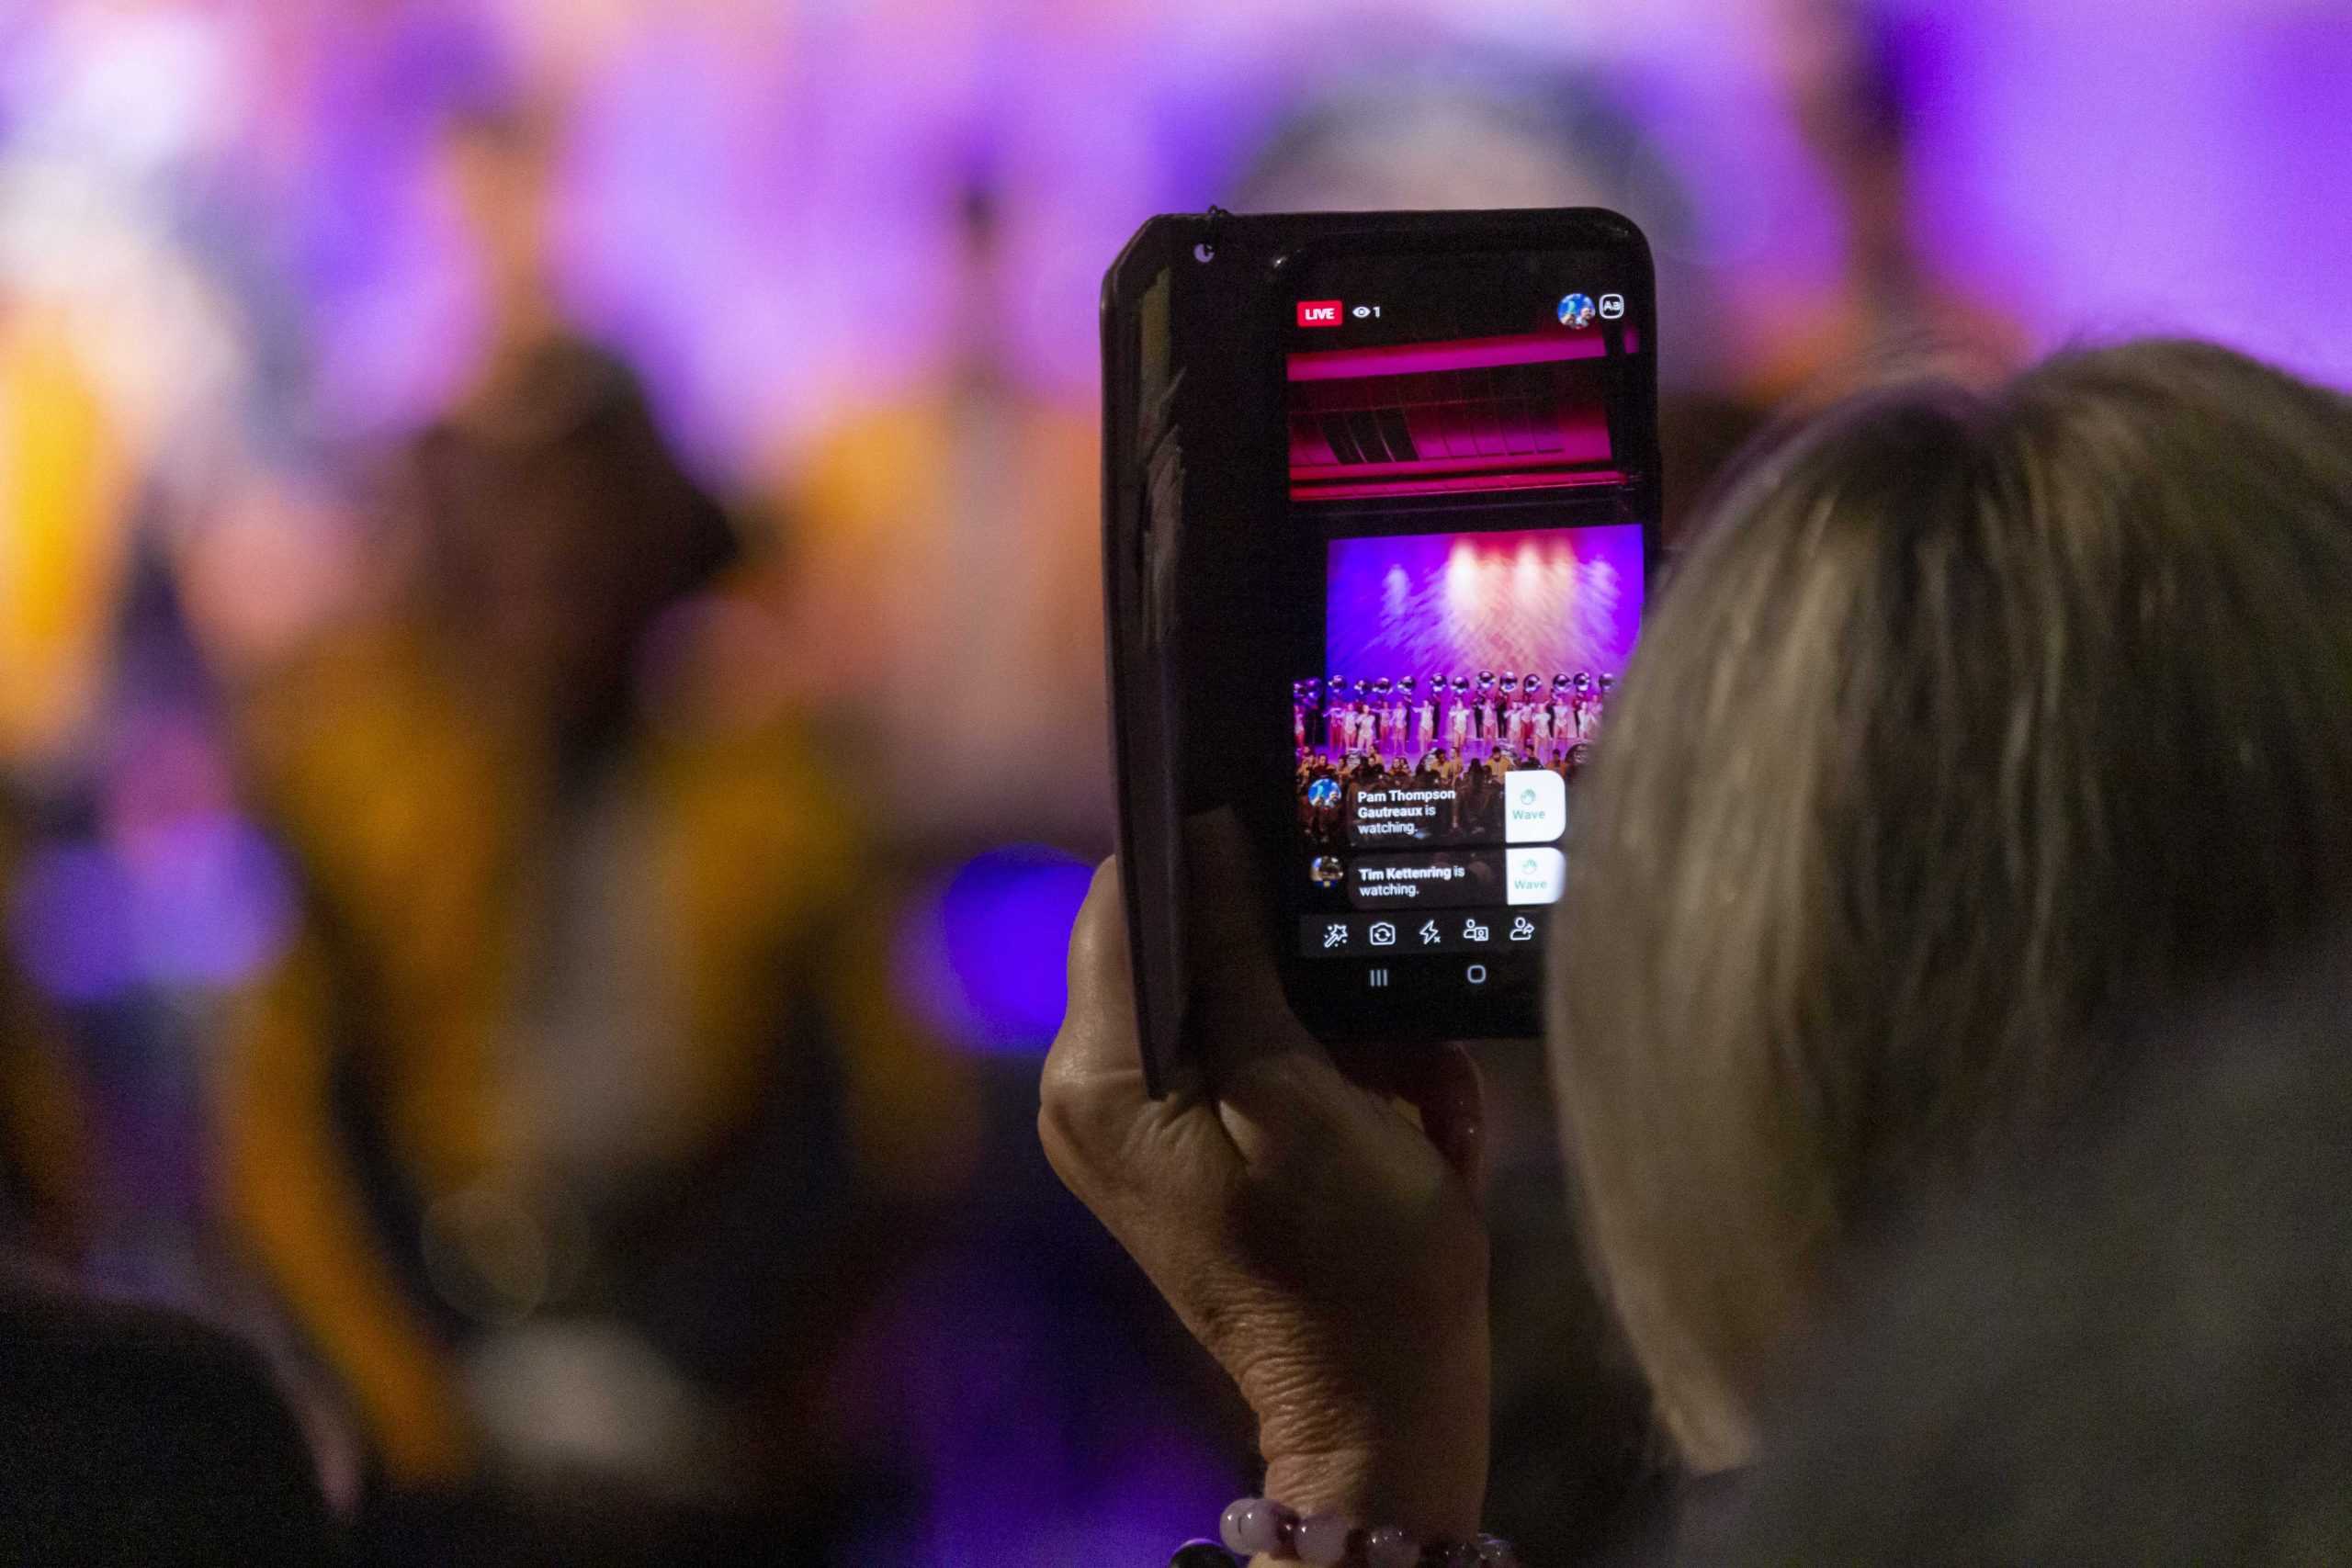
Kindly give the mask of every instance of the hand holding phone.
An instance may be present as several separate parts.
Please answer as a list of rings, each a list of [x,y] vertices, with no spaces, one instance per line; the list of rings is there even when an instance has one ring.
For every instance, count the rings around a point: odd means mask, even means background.
[[[1479,1211],[1482,1121],[1476,1075],[1465,1053],[1420,1049],[1362,1057],[1351,1078],[1289,1014],[1248,889],[1247,850],[1227,818],[1205,823],[1193,843],[1186,875],[1216,915],[1202,923],[1205,986],[1194,1013],[1218,1090],[1150,1097],[1143,1077],[1119,880],[1106,866],[1082,910],[1072,943],[1069,1011],[1045,1069],[1039,1129],[1054,1168],[1132,1254],[1257,1412],[1269,1494],[1306,1511],[1329,1510],[1459,1539],[1475,1530],[1485,1489],[1489,1408],[1486,1230]]]

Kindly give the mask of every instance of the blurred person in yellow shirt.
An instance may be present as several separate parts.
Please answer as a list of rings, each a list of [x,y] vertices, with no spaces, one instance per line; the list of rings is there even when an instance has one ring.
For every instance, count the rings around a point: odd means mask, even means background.
[[[795,520],[795,584],[785,602],[797,667],[876,777],[898,820],[918,839],[947,843],[1031,836],[1078,846],[1108,845],[1110,802],[1099,558],[1099,440],[1095,411],[1028,389],[1010,369],[1002,341],[1011,289],[1001,195],[978,181],[963,197],[964,288],[953,314],[965,335],[937,380],[906,396],[848,414],[769,487],[779,513]]]
[[[130,464],[69,326],[60,312],[0,288],[0,765],[11,772],[46,772],[72,748],[105,682],[114,620],[130,550]]]
[[[238,726],[253,779],[305,879],[308,918],[288,960],[243,1012],[217,1105],[235,1221],[350,1393],[395,1490],[458,1486],[484,1472],[576,1479],[682,1501],[721,1502],[755,1487],[777,1509],[820,1479],[822,1352],[930,1196],[953,1188],[978,1129],[963,1071],[899,1020],[883,952],[888,888],[867,848],[869,810],[789,701],[782,643],[745,576],[728,519],[672,457],[634,377],[564,325],[547,278],[547,138],[531,120],[490,115],[451,138],[447,164],[481,254],[497,325],[478,372],[447,414],[411,444],[389,478],[383,547],[409,562],[408,585],[242,693]]]

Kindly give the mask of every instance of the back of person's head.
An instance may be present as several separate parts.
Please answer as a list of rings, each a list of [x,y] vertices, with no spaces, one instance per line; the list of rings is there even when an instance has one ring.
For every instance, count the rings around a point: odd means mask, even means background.
[[[1744,467],[1658,604],[1595,761],[1553,990],[1561,1111],[1595,1260],[1685,1455],[1704,1467],[1737,1461],[1750,1447],[1750,1413],[1775,1351],[1816,1307],[1851,1236],[1956,1190],[2016,1141],[2090,1098],[2126,1056],[2113,1022],[2318,929],[2352,877],[2352,403],[2213,346],[2156,342],[2057,359],[1988,397],[1937,385],[1867,396],[1781,440]]]
[[[2144,1038],[2147,1081],[2074,1123],[1888,1259],[1795,1364],[1788,1402],[1767,1417],[1760,1461],[1691,1558],[1738,1563],[2338,1563],[2352,1560],[2352,1255],[2343,1220],[2352,1210],[2351,949],[2338,944],[2307,970],[2262,980],[2215,1009],[2165,1021]]]

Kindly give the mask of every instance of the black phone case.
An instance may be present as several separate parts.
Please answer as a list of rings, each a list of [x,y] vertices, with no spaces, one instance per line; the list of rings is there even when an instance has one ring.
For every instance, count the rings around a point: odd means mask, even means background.
[[[1251,755],[1248,719],[1292,597],[1279,545],[1285,493],[1277,482],[1287,423],[1282,402],[1280,306],[1287,266],[1296,258],[1358,244],[1400,249],[1631,247],[1647,265],[1646,244],[1630,220],[1598,209],[1538,211],[1157,217],[1144,224],[1109,270],[1102,289],[1103,566],[1113,735],[1119,800],[1118,846],[1145,1073],[1155,1096],[1182,1086],[1198,1057],[1188,1043],[1193,952],[1185,868],[1186,835],[1209,815],[1228,811],[1252,845],[1278,840],[1288,804],[1249,771],[1218,761]],[[1470,1034],[1532,1033],[1532,1015],[1482,1019]],[[1278,930],[1279,902],[1270,898],[1263,916]]]

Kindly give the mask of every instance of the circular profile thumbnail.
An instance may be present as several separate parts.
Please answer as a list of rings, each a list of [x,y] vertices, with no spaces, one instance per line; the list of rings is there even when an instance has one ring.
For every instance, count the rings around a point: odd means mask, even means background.
[[[1583,293],[1570,293],[1562,299],[1558,307],[1558,319],[1564,326],[1578,329],[1589,327],[1597,316],[1597,308],[1592,299]]]

